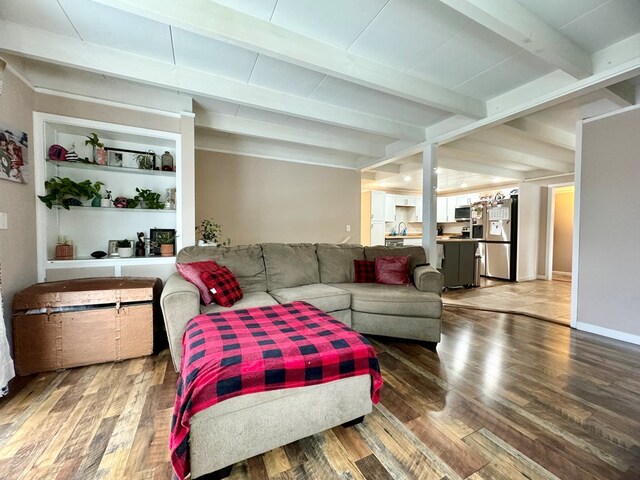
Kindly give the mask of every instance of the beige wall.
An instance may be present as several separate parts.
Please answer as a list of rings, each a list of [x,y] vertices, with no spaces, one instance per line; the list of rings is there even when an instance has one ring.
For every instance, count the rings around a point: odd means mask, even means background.
[[[350,234],[349,243],[358,243],[360,239],[360,173],[349,170],[218,153],[198,150],[196,154],[196,224],[208,217],[223,226],[223,238],[231,237],[233,245],[266,242],[340,242]],[[348,234],[345,228],[348,223],[352,228]]]
[[[576,317],[577,328],[640,343],[640,289],[638,285],[640,268],[640,251],[638,239],[640,235],[640,226],[637,219],[640,208],[640,191],[637,186],[640,175],[640,107],[635,106],[613,115],[585,121],[582,128],[582,152],[578,164],[576,188],[576,208],[579,212],[579,228]]]
[[[0,98],[0,121],[3,127],[27,132],[29,137],[28,164],[29,169],[25,184],[21,184],[0,180],[0,211],[8,214],[8,230],[0,230],[0,263],[2,267],[2,285],[4,308],[4,316],[7,332],[11,332],[11,305],[14,293],[36,282],[36,262],[35,188],[33,181],[33,149],[32,114],[34,99],[33,91],[7,69],[4,74],[4,84]]]
[[[574,186],[555,189],[554,195],[554,217],[553,260],[553,272],[560,272],[571,273],[572,269],[572,257],[574,198]]]

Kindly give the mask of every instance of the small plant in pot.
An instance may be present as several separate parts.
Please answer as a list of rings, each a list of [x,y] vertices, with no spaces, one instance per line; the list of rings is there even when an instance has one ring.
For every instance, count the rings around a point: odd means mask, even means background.
[[[38,197],[50,210],[54,205],[59,206],[67,210],[72,206],[83,206],[81,199],[92,199],[98,194],[103,183],[98,181],[94,183],[89,180],[86,180],[78,183],[66,177],[53,177],[45,182],[46,195],[39,195]]]
[[[159,246],[161,256],[174,256],[174,245],[177,235],[174,234],[168,231],[161,231],[156,234],[154,241],[152,243],[152,247],[155,248]]]
[[[141,208],[152,209],[164,209],[164,203],[160,201],[161,193],[154,192],[149,189],[141,189],[136,187],[137,194],[134,198],[139,202]]]
[[[100,165],[106,165],[107,161],[107,156],[106,151],[104,147],[104,143],[102,143],[96,133],[91,133],[91,135],[87,136],[87,140],[85,140],[85,145],[89,145],[93,147],[93,162]]]
[[[133,256],[133,249],[132,244],[130,240],[125,239],[123,240],[118,240],[116,244],[117,248],[118,255],[122,258],[127,258]]]
[[[202,239],[197,243],[201,246],[213,246],[224,245],[222,246],[230,245],[231,239],[229,238],[221,244],[219,242],[218,237],[222,235],[222,227],[211,219],[206,219],[201,222],[201,224],[195,228],[196,233],[200,235]]]
[[[106,208],[111,207],[113,198],[112,195],[112,191],[108,190],[105,190],[105,194],[102,196],[100,204],[101,207]]]

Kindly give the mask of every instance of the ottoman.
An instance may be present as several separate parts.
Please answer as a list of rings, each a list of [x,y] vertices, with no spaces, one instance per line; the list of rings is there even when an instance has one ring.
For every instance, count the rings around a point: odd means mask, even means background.
[[[375,351],[364,337],[322,311],[304,302],[229,311],[197,316],[188,323],[183,339],[183,353],[177,391],[170,443],[172,464],[177,477],[182,479],[190,472],[192,477],[221,478],[229,474],[234,463],[336,426],[355,423],[372,410],[372,403],[378,402],[382,382]]]

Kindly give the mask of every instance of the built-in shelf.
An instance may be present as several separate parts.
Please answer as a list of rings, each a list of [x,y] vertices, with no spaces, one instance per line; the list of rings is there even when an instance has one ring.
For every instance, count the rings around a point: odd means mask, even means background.
[[[60,161],[47,159],[46,162],[61,168],[79,169],[94,170],[108,172],[113,172],[125,174],[161,176],[173,177],[177,176],[175,171],[150,170],[131,168],[95,164],[79,162]]]
[[[141,265],[174,264],[176,256],[162,256],[134,257],[124,258],[107,256],[100,259],[89,257],[82,257],[69,260],[59,260],[51,259],[47,260],[47,269],[63,269],[67,268],[102,267],[128,266]]]
[[[175,214],[175,209],[146,209],[137,207],[135,208],[106,207],[78,206],[70,206],[70,210],[85,210],[90,209],[93,211],[99,212],[112,211],[121,213],[125,212],[136,213],[158,213]],[[60,210],[66,210],[62,207],[57,205],[54,207]]]

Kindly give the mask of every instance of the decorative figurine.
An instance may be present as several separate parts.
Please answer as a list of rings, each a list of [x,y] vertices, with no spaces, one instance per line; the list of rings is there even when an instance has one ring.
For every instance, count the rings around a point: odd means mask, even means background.
[[[145,255],[145,243],[144,232],[138,232],[137,235],[138,239],[135,245],[135,256],[138,257],[144,257]]]

